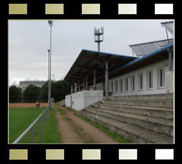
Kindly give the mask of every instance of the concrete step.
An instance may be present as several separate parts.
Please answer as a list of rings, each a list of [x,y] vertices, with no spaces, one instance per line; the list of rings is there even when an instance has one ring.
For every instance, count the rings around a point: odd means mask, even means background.
[[[110,100],[173,100],[173,94],[171,93],[167,94],[158,94],[142,95],[135,95],[125,96],[109,97]]]
[[[146,116],[142,115],[132,114],[115,111],[108,110],[94,107],[90,107],[86,108],[86,110],[92,113],[103,116],[109,118],[111,118],[115,120],[124,122],[130,124],[138,126],[143,128],[161,133],[168,135],[173,136],[173,121],[171,120],[154,117]]]
[[[144,100],[146,99],[131,100],[127,100],[113,99],[104,100],[106,99],[103,100],[99,102],[105,104],[109,104],[121,105],[130,106],[134,106],[147,107],[162,108],[171,108],[172,110],[173,106],[173,100],[160,100],[152,99],[148,99]]]
[[[109,110],[122,112],[127,113],[137,114],[147,116],[149,116],[161,118],[170,119],[172,120],[173,118],[173,109],[167,108],[162,108],[148,107],[132,106],[127,106],[111,104],[96,103],[90,106],[99,108],[103,109],[105,109]]]
[[[89,112],[90,111],[80,111],[77,113],[93,121],[106,127],[112,131],[117,133],[124,137],[125,138],[135,143],[153,143],[164,144],[169,143],[169,144],[173,143],[173,138],[170,136],[153,131],[145,129],[144,128],[133,125],[120,121],[103,116]]]

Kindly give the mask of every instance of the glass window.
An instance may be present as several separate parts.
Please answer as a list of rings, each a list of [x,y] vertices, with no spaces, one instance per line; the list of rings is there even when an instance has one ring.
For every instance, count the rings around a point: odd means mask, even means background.
[[[125,91],[128,92],[128,78],[125,78]]]
[[[135,89],[135,76],[131,76],[131,90],[134,91]]]
[[[153,88],[153,72],[152,71],[148,71],[147,74],[147,80],[148,86],[147,84],[148,88],[149,89]]]
[[[159,68],[158,71],[158,86],[160,87],[164,87],[165,85],[165,71],[164,66],[163,68]]]
[[[113,82],[111,82],[111,91],[113,94]]]
[[[120,85],[120,92],[123,92],[123,79],[120,79],[120,83],[119,81]]]
[[[142,90],[143,88],[143,74],[139,74],[138,78],[139,90]]]
[[[115,83],[115,93],[118,93],[118,80],[116,80]]]

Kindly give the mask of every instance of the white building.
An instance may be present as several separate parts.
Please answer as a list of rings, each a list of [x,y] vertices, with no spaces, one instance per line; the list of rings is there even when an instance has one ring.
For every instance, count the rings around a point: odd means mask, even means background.
[[[163,40],[133,45],[130,45],[133,51],[138,57],[135,57],[95,51],[87,50],[83,49],[70,69],[66,76],[64,80],[71,81],[75,83],[74,90],[72,86],[72,94],[66,96],[65,102],[66,106],[72,107],[73,109],[80,110],[93,103],[98,101],[104,97],[113,96],[138,95],[160,94],[169,93],[173,93],[174,91],[173,83],[174,79],[173,58],[174,57],[173,50],[173,39],[166,39],[168,40]],[[86,100],[84,96],[83,90],[88,90],[90,91],[86,94],[87,98]],[[98,90],[102,91],[102,98],[100,97],[101,93]],[[170,24],[168,27],[173,23],[169,22]]]
[[[25,90],[27,86],[32,85],[34,85],[41,88],[46,82],[47,81],[20,81],[19,84],[19,86],[22,90],[23,92]]]

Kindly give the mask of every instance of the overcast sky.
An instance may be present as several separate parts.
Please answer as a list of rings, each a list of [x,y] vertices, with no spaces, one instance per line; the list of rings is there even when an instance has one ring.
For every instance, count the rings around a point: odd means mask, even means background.
[[[82,49],[97,50],[97,45],[94,41],[94,27],[99,28],[104,27],[104,42],[101,43],[101,52],[110,52],[112,53],[133,56],[132,51],[129,47],[129,45],[158,40],[166,39],[166,35],[165,28],[161,26],[161,22],[170,21],[172,20],[53,20],[52,37],[52,76],[54,73],[54,80],[62,80],[65,76],[80,53]],[[47,20],[9,20],[9,85],[15,84],[19,86],[19,81],[26,80],[47,80],[48,76],[48,50],[50,46],[50,28]],[[173,37],[170,34],[169,32],[169,37]]]

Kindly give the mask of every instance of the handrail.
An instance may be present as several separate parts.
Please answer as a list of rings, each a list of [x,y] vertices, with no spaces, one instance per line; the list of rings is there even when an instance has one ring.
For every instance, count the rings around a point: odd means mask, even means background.
[[[43,114],[47,112],[47,117],[45,121],[47,120],[49,111],[49,106],[47,106],[47,107],[37,118],[23,133],[11,144],[16,144],[20,142],[27,133],[28,133],[31,129],[33,134],[33,128],[34,126],[38,121],[40,118],[40,142],[41,140],[41,118],[43,115]],[[32,141],[33,143],[33,138],[32,137],[33,137],[35,136],[31,134],[31,143]],[[45,123],[44,124],[45,126]]]

